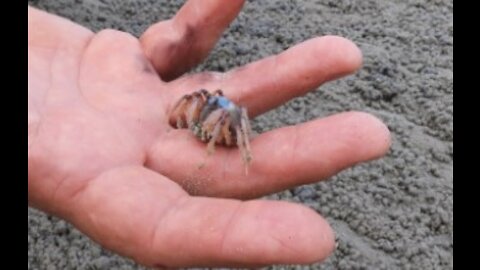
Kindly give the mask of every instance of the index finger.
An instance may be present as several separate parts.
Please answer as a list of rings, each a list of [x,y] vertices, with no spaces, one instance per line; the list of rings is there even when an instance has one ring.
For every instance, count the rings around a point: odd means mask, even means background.
[[[240,11],[244,3],[244,0],[231,0],[227,1],[217,0],[188,0],[171,20],[160,22],[148,28],[146,32],[142,35],[140,39],[146,55],[151,61],[153,65],[163,80],[168,81],[174,79],[198,64],[206,57],[217,41],[224,30],[233,20]]]
[[[277,55],[271,56],[232,70],[226,73],[203,73],[181,78],[175,82],[177,91],[173,93],[174,99],[182,95],[202,88],[210,90],[222,89],[226,96],[233,101],[248,108],[250,116],[255,116],[274,108],[295,97],[303,95],[328,81],[353,73],[362,65],[362,53],[355,44],[345,38],[334,36],[324,36],[303,42]]]

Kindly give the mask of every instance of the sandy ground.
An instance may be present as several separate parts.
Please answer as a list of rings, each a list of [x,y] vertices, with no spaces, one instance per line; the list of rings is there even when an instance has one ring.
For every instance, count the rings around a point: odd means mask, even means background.
[[[329,34],[342,35],[355,41],[364,52],[364,68],[355,75],[322,86],[318,89],[254,120],[254,130],[261,131],[297,123],[347,110],[361,110],[375,114],[387,123],[393,134],[393,144],[390,152],[386,158],[346,170],[328,181],[297,188],[269,197],[305,203],[315,209],[329,220],[336,231],[339,245],[334,255],[322,264],[306,266],[277,266],[273,269],[453,269],[453,1],[441,0],[422,1],[418,0],[369,0],[361,1],[347,0],[287,1],[248,1],[238,19],[230,27],[206,62],[198,69],[222,71],[281,51],[299,42],[315,36]],[[105,251],[65,222],[29,208],[28,257],[28,269],[143,269],[130,261]],[[149,24],[168,18],[180,7],[183,1],[131,0],[41,0],[35,1],[29,0],[30,4],[71,19],[94,30],[113,28],[130,32],[138,36]]]

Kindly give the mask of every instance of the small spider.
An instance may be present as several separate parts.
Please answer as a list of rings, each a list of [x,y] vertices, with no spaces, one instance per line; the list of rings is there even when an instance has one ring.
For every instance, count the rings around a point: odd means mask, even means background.
[[[247,174],[247,167],[252,158],[249,141],[251,129],[246,108],[236,105],[222,94],[222,90],[217,90],[211,94],[207,91],[202,89],[189,95],[183,96],[176,104],[170,114],[169,119],[170,125],[176,128],[189,128],[202,142],[208,142],[207,151],[210,155],[215,151],[215,144],[227,146],[237,145],[241,152]]]

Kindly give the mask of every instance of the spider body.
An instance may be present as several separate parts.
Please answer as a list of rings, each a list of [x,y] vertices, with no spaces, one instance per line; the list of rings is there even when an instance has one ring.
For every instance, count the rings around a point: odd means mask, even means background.
[[[250,126],[246,108],[237,105],[223,95],[223,91],[219,90],[212,93],[202,89],[191,94],[183,96],[176,104],[170,114],[169,119],[170,125],[176,128],[188,128],[201,140],[208,143],[207,150],[210,155],[214,152],[216,144],[227,146],[236,146],[240,149],[243,160],[247,165],[251,160],[251,153],[249,141],[250,139]]]

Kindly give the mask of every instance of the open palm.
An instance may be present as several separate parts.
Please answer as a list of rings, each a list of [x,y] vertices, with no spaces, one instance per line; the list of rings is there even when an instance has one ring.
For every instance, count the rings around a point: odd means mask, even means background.
[[[348,112],[302,124],[266,132],[252,141],[253,161],[246,176],[238,149],[218,147],[214,155],[208,156],[204,145],[187,130],[177,130],[168,125],[167,115],[172,106],[182,95],[204,88],[209,90],[222,89],[227,97],[248,109],[252,117],[316,88],[322,83],[354,72],[361,64],[361,53],[351,42],[339,37],[325,37],[309,40],[282,53],[225,73],[204,73],[181,76],[205,58],[225,28],[241,9],[244,1],[230,1],[228,6],[219,0],[197,2],[189,0],[173,19],[153,25],[138,39],[126,33],[110,30],[94,33],[69,21],[29,7],[28,62],[29,127],[28,131],[29,201],[31,205],[66,219],[103,246],[148,266],[252,266],[279,263],[307,263],[323,260],[334,248],[334,236],[328,224],[315,212],[301,205],[263,200],[241,201],[326,178],[356,163],[381,157],[390,145],[388,130],[379,120],[365,113]]]

